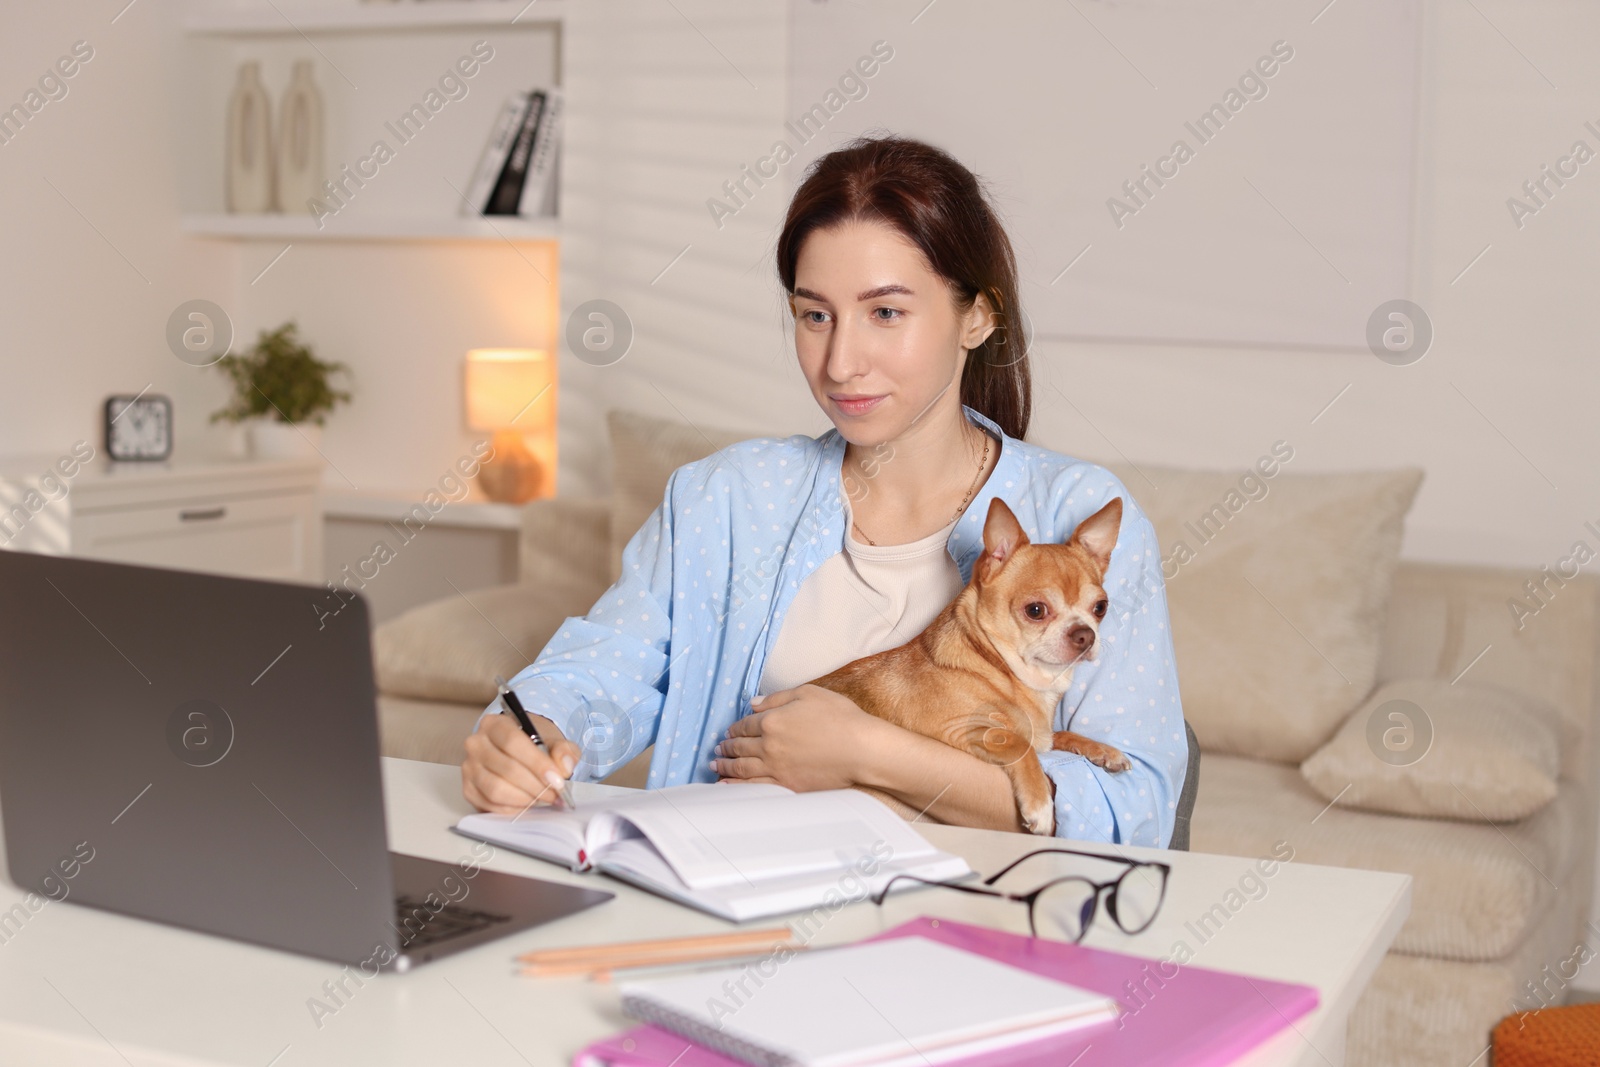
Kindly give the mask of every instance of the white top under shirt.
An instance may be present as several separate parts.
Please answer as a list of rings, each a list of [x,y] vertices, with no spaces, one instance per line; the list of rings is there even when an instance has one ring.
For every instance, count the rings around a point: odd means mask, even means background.
[[[857,659],[908,643],[924,630],[963,588],[959,569],[947,546],[957,518],[928,536],[903,545],[871,545],[855,540],[849,497],[843,493],[846,522],[845,548],[820,564],[797,590],[762,671],[759,693],[765,695],[799,686]]]

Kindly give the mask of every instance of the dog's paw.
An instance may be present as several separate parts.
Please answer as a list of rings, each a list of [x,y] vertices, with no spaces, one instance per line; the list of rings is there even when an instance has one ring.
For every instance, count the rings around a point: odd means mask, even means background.
[[[1055,825],[1054,805],[1049,801],[1023,809],[1023,820],[1025,828],[1029,833],[1042,836],[1053,836]]]
[[[1131,769],[1131,762],[1125,754],[1120,750],[1110,746],[1101,746],[1103,751],[1088,757],[1095,764],[1111,772],[1122,772]]]
[[[1059,731],[1053,735],[1052,746],[1055,750],[1072,752],[1083,756],[1091,762],[1111,772],[1122,772],[1131,768],[1131,762],[1122,751],[1114,747],[1068,731]]]

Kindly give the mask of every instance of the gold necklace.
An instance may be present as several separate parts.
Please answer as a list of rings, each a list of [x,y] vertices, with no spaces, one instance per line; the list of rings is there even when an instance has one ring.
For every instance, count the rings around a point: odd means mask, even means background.
[[[956,510],[952,517],[952,522],[961,515],[972,499],[978,487],[978,482],[987,463],[991,438],[985,431],[984,436],[985,444],[983,456],[979,463],[972,485],[967,492],[963,500]],[[853,524],[866,540],[869,545],[876,546],[876,542],[866,535],[864,530],[852,519]]]

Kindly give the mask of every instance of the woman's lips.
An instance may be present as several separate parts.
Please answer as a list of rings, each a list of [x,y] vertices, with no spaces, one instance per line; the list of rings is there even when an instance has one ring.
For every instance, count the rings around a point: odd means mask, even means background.
[[[836,397],[832,398],[836,404],[845,414],[854,416],[864,414],[873,409],[885,396],[880,396],[855,399],[843,399]]]

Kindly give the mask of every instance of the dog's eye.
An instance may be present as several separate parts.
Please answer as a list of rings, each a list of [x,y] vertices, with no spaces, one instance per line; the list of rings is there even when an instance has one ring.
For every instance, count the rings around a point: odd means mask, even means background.
[[[1093,609],[1094,614],[1097,619],[1103,618],[1107,610],[1108,604],[1107,599],[1101,599],[1094,604]]]
[[[1048,606],[1042,602],[1035,601],[1030,603],[1025,606],[1025,612],[1029,618],[1036,621],[1044,618],[1048,612]]]

